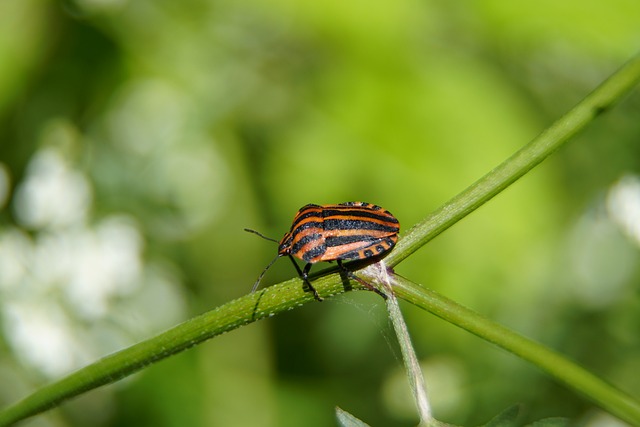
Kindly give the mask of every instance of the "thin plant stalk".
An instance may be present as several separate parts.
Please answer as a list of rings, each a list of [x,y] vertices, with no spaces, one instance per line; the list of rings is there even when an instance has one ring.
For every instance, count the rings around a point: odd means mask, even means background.
[[[393,290],[389,273],[384,261],[382,261],[370,267],[378,270],[378,280],[386,296],[386,305],[400,348],[411,391],[414,398],[420,419],[419,427],[433,427],[436,425],[432,413],[428,397],[426,383],[416,354],[411,341],[407,326],[402,315],[397,299]]]

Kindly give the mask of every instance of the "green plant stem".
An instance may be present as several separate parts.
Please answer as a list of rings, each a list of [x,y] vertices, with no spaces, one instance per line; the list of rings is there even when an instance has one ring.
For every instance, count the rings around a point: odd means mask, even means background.
[[[103,358],[51,384],[42,387],[21,401],[10,407],[0,411],[0,426],[6,426],[54,407],[66,400],[90,390],[116,381],[142,369],[151,364],[187,349],[213,337],[247,324],[315,300],[311,294],[302,290],[301,282],[296,279],[257,292],[232,301],[206,313],[189,320],[153,338],[139,343]],[[338,280],[334,279],[334,285],[324,285],[325,291],[344,291]]]
[[[583,368],[544,346],[520,335],[453,301],[435,292],[422,287],[398,275],[390,275],[393,288],[397,296],[414,304],[449,322],[454,324],[528,361],[594,402],[599,406],[612,414],[633,425],[640,425],[640,403],[636,400],[595,376]]]
[[[100,386],[114,382],[162,359],[191,347],[215,336],[252,322],[296,307],[304,303],[313,301],[313,295],[302,291],[302,283],[297,278],[235,300],[177,326],[160,335],[108,356],[60,380],[39,389],[22,400],[0,412],[0,427],[9,425],[53,407],[68,399]],[[640,80],[640,56],[636,56],[551,127],[499,166],[408,231],[385,260],[388,265],[393,267],[443,231],[490,199],[538,164],[603,111],[611,107]],[[623,419],[629,419],[640,425],[635,409],[637,405],[611,387],[604,387],[588,373],[579,375],[581,369],[554,353],[482,318],[476,315],[463,315],[458,305],[442,298],[439,303],[441,316],[451,322],[505,348],[512,347],[514,353],[543,368]],[[329,274],[314,281],[314,287],[324,296],[345,292],[343,282],[338,274]],[[424,297],[408,290],[412,288],[399,280],[398,295],[419,305],[424,303]],[[549,365],[549,360],[572,373],[572,377],[566,375]],[[476,321],[485,322],[481,328],[473,326]]]
[[[544,160],[600,114],[611,108],[640,81],[640,54],[634,57],[550,127],[494,169],[432,213],[408,231],[385,261],[389,266],[394,267],[429,241],[495,196]]]
[[[384,261],[375,265],[379,268],[379,277],[378,282],[381,282],[383,292],[387,295],[386,302],[388,313],[396,335],[401,351],[410,386],[420,417],[420,422],[419,427],[432,427],[437,425],[437,421],[433,417],[430,404],[427,393],[426,383],[416,354],[412,344],[406,323],[402,314],[394,291],[389,272]]]

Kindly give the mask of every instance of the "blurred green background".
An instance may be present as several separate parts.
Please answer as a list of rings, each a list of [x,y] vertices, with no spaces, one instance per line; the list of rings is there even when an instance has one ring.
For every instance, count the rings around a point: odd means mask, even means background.
[[[640,45],[640,2],[630,1],[451,2],[447,1],[341,2],[162,0],[5,0],[0,3],[0,405],[5,406],[66,373],[246,293],[277,248],[241,230],[249,226],[279,239],[302,204],[362,200],[382,205],[399,218],[404,230],[488,171],[545,128],[630,57]],[[640,396],[640,270],[640,97],[637,91],[532,173],[397,267],[397,271],[563,353],[635,396]],[[239,329],[154,366],[126,380],[90,393],[23,426],[332,426],[337,405],[375,426],[412,426],[417,422],[394,339],[379,296],[357,291]],[[512,404],[524,403],[525,421],[560,415],[589,426],[617,425],[615,420],[526,363],[414,307],[402,305],[426,375],[436,417],[455,424],[478,425]],[[295,276],[291,264],[282,260],[266,275],[264,286]]]

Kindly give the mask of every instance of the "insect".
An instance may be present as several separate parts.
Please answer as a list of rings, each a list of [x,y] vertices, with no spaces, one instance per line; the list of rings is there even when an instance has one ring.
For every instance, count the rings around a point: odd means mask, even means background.
[[[301,208],[295,216],[291,228],[280,241],[266,237],[254,230],[244,229],[279,244],[277,256],[270,262],[260,275],[252,288],[252,293],[256,290],[265,273],[279,257],[288,256],[294,265],[299,276],[307,285],[319,302],[323,300],[307,278],[313,264],[323,261],[336,261],[341,270],[351,278],[357,280],[368,288],[382,294],[371,285],[358,278],[343,266],[342,261],[359,260],[380,256],[394,247],[398,239],[399,221],[388,211],[379,206],[363,202],[345,202],[347,203],[324,205],[309,204]],[[307,263],[302,270],[292,257],[299,259]]]

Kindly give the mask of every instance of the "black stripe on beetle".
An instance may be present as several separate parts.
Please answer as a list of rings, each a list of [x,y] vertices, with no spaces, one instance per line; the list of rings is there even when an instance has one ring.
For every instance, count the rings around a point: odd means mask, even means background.
[[[358,234],[357,235],[335,236],[325,237],[325,246],[329,247],[333,247],[340,246],[351,243],[360,242],[369,242],[373,241],[377,242],[379,240],[366,235]]]
[[[341,260],[361,260],[379,256],[392,249],[397,241],[400,228],[399,221],[388,211],[377,205],[361,202],[347,202],[342,204],[326,205],[308,204],[300,209],[293,219],[291,228],[279,242],[264,236],[254,230],[244,229],[279,244],[278,254],[263,271],[254,285],[252,292],[256,290],[263,276],[276,259],[282,256],[288,256],[294,265],[298,274],[313,293],[317,301],[323,301],[307,278],[312,264],[323,261],[336,261],[341,270],[351,278],[357,280],[368,288],[384,296],[375,288],[356,276],[342,265]],[[300,269],[294,257],[306,262],[304,269]]]
[[[323,224],[325,230],[374,230],[392,233],[398,233],[398,225],[391,226],[385,225],[375,222],[359,219],[324,219]]]

